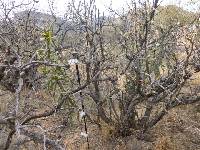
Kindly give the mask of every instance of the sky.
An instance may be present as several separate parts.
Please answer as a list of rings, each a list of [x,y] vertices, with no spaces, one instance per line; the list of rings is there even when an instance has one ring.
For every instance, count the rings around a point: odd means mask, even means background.
[[[106,11],[106,10],[111,3],[112,1],[112,8],[119,10],[123,8],[121,7],[126,7],[128,2],[129,3],[132,1],[130,0],[96,0],[96,4],[98,8],[102,11]],[[178,5],[183,7],[188,8],[187,4],[192,1],[192,2],[199,1],[200,1],[200,0],[159,0],[161,1],[161,5],[165,5],[172,4]],[[69,0],[53,0],[54,1],[55,9],[62,11],[64,11],[66,7],[67,2],[69,2]],[[39,0],[39,2],[38,4],[41,10],[42,9],[43,11],[47,11],[46,8],[48,8],[48,0],[43,0]],[[190,9],[194,9],[190,3]],[[49,0],[49,1],[53,1],[51,0]]]
[[[56,15],[61,16],[63,15],[66,9],[67,5],[67,4],[70,0],[3,0],[4,2],[15,1],[15,4],[17,4],[23,1],[23,2],[32,1],[38,1],[38,2],[35,6],[39,11],[46,12],[50,12],[49,5],[48,1],[51,3],[54,2],[54,11]],[[111,3],[112,1],[112,8],[116,10],[119,10],[123,8],[123,7],[126,8],[127,4],[131,2],[131,0],[96,0],[96,4],[97,8],[99,8],[101,12],[106,10]],[[171,4],[181,6],[187,9],[194,11],[198,8],[197,5],[193,5],[190,3],[188,2],[199,2],[200,4],[200,0],[159,0],[161,1],[161,5],[166,5]],[[88,1],[90,0],[85,0]],[[78,0],[74,0],[76,1]],[[191,5],[188,5],[189,4]]]

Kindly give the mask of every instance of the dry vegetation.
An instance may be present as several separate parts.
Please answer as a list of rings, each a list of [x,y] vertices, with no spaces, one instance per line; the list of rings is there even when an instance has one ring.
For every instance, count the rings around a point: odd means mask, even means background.
[[[69,2],[64,18],[60,18],[54,15],[55,10],[51,9],[51,14],[45,14],[37,12],[34,7],[15,14],[16,9],[29,6],[38,2],[22,3],[18,5],[0,0],[0,9],[2,14],[0,22],[0,143],[0,149],[11,150],[20,149],[29,150],[34,149],[38,150],[57,149],[81,150],[90,149],[105,150],[192,150],[200,149],[200,129],[199,125],[200,119],[200,92],[199,88],[200,78],[200,70],[199,47],[200,43],[199,14],[186,11],[176,6],[160,6],[160,0],[148,1],[132,1],[128,7],[128,11],[120,12],[115,11],[111,8],[107,9],[110,14],[106,16],[96,8],[95,1],[80,1],[78,6],[74,0]]]

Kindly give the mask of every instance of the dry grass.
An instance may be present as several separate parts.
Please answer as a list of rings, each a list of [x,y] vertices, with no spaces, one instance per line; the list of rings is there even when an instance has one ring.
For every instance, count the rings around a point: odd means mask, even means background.
[[[13,104],[12,103],[14,96],[12,93],[8,92],[7,92],[0,90],[0,96],[1,94],[0,99],[0,112],[3,113],[13,109]]]
[[[155,134],[157,138],[155,142],[154,143],[154,148],[157,150],[162,150],[166,149],[171,150],[199,150],[200,148],[200,140],[199,142],[200,136],[199,132],[200,126],[199,127],[200,119],[200,113],[196,110],[198,110],[199,105],[198,103],[196,104],[185,106],[181,106],[170,111],[167,116],[163,117],[165,118],[159,122],[151,131],[151,133]]]
[[[154,149],[157,150],[168,150],[172,148],[171,145],[171,140],[169,136],[164,136],[160,138],[155,142],[155,144]]]

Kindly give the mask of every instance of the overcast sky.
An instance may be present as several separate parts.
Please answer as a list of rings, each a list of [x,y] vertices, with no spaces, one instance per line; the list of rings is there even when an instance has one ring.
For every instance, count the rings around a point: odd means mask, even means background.
[[[48,1],[50,1],[50,4],[53,1],[54,1],[54,8],[57,15],[61,15],[65,12],[67,4],[70,0],[39,0],[35,0],[35,1],[39,1],[36,5],[35,7],[38,8],[39,11],[45,12],[49,12],[49,6]],[[198,8],[190,5],[188,7],[188,3],[191,1],[200,1],[198,0],[160,0],[162,5],[173,4],[173,5],[175,4],[180,6],[184,6],[185,8],[189,8],[191,10],[197,9]],[[123,8],[121,7],[126,7],[128,2],[129,4],[131,0],[112,0],[112,8],[119,10]],[[98,8],[102,11],[106,11],[106,10],[110,4],[111,2],[111,0],[96,0],[96,4]],[[28,1],[32,1],[34,0],[15,0],[17,4],[23,1],[25,2]],[[14,1],[12,0],[2,0],[6,2],[10,1]],[[90,0],[85,0],[88,1]],[[74,0],[76,1],[78,0]]]
[[[126,4],[131,2],[131,0],[96,0],[96,4],[98,8],[102,11],[105,11],[106,10],[106,6],[109,6],[112,1],[112,7],[115,9],[122,9],[120,8],[128,6]],[[199,1],[197,0],[160,0],[162,5],[173,4],[174,6],[174,4],[187,7],[188,2],[193,1]],[[57,9],[58,10],[64,11],[66,6],[67,2],[69,2],[69,0],[54,0],[55,6]],[[41,9],[46,11],[46,8],[48,8],[48,0],[44,0],[39,0],[39,4],[40,8]],[[49,1],[53,1],[51,0],[49,0]]]

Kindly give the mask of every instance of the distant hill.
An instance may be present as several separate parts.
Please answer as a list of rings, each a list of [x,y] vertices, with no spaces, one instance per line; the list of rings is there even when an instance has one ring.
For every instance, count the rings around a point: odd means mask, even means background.
[[[45,13],[34,11],[24,10],[26,11],[22,11],[14,14],[14,18],[15,20],[19,20],[21,21],[25,20],[29,17],[38,27],[43,27],[51,25],[53,23],[61,23],[64,21],[59,17],[55,17],[52,15]]]
[[[158,7],[157,11],[158,11],[157,15],[155,16],[155,20],[158,24],[162,24],[164,26],[168,26],[173,25],[178,23],[182,25],[185,25],[189,23],[194,20],[196,14],[193,12],[192,12],[185,10],[182,8],[175,5],[168,5],[166,6],[162,6]]]

